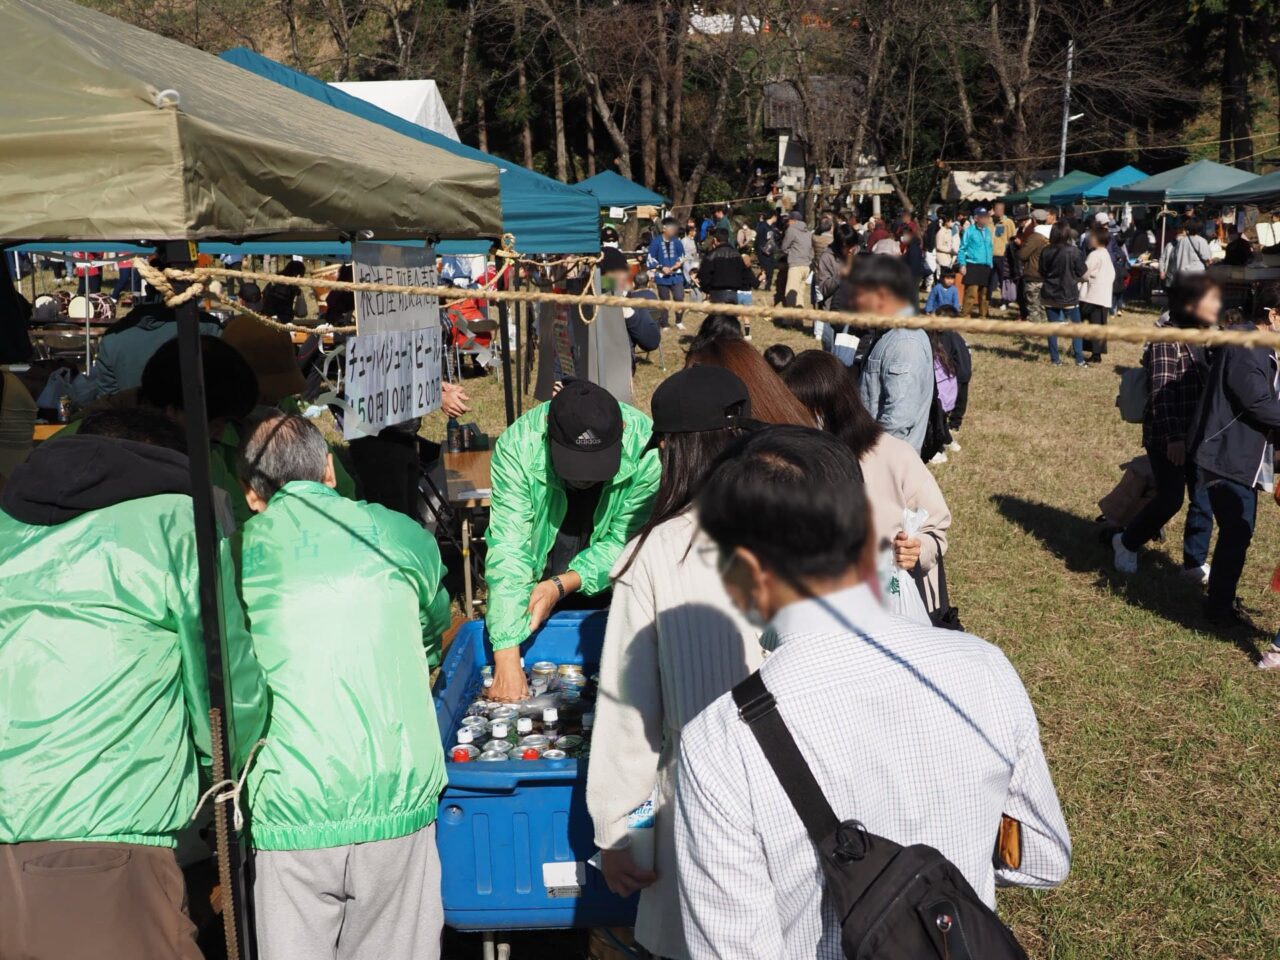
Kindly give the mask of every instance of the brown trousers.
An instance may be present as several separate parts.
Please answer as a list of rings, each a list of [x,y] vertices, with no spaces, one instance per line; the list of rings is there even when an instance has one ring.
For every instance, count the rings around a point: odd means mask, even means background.
[[[119,843],[48,841],[0,845],[0,960],[201,960],[195,937],[195,928],[187,914],[184,881],[172,849]]]

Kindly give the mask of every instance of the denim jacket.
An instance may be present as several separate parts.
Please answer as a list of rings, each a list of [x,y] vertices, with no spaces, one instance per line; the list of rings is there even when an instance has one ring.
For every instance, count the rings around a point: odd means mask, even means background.
[[[908,443],[919,453],[925,437],[934,389],[934,372],[932,352],[927,333],[921,330],[891,329],[878,338],[867,355],[861,370],[860,392],[863,403],[887,433]]]

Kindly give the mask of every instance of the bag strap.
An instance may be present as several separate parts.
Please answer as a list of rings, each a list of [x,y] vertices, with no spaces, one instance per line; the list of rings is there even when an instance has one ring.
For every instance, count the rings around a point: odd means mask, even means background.
[[[841,825],[779,712],[774,698],[763,681],[758,670],[733,688],[732,695],[741,719],[748,724],[760,747],[816,847],[823,850]]]

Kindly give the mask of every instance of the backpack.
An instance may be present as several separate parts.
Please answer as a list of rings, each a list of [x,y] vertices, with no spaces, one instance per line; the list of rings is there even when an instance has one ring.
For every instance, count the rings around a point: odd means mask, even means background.
[[[1115,403],[1124,422],[1139,424],[1143,422],[1149,394],[1147,366],[1149,354],[1149,346],[1144,352],[1140,365],[1123,371],[1121,375],[1119,388]]]
[[[976,893],[958,869],[938,851],[921,843],[907,847],[872,834],[857,820],[838,821],[776,707],[776,702],[757,671],[733,688],[732,695],[742,720],[747,723],[816,847],[825,880],[825,896],[841,923],[843,954],[851,960],[1028,960],[1025,953],[1010,931]]]
[[[759,256],[770,258],[775,258],[778,252],[778,248],[777,233],[776,229],[770,226],[767,229],[764,242],[759,251]]]

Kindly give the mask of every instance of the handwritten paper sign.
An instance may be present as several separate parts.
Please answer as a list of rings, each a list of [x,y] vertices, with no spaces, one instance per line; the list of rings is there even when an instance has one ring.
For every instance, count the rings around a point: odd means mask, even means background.
[[[358,335],[347,340],[347,368],[343,392],[350,409],[344,419],[344,435],[348,440],[377,433],[381,428],[406,421],[438,409],[441,402],[442,350],[441,318],[438,298],[397,293],[364,291],[356,293],[356,316]],[[435,252],[429,248],[359,243],[353,248],[353,274],[356,281],[409,286],[436,286]]]

